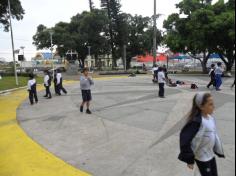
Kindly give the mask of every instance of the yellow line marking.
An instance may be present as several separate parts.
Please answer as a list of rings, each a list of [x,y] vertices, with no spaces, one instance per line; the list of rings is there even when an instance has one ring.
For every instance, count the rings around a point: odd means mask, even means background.
[[[90,176],[90,175],[71,166],[53,155],[44,149],[39,145],[27,136],[17,123],[16,120],[16,110],[23,100],[27,99],[27,92],[24,90],[20,90],[18,91],[14,91],[7,95],[0,95],[0,176]]]

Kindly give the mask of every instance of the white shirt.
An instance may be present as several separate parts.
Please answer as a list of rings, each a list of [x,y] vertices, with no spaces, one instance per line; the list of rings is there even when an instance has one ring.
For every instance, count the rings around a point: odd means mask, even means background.
[[[28,90],[31,90],[31,88],[35,83],[36,85],[36,80],[34,79],[30,80],[28,82]]]
[[[158,71],[159,68],[158,67],[154,67],[152,70],[153,75],[156,71]]]
[[[215,156],[214,148],[216,144],[216,139],[217,135],[216,128],[215,119],[211,116],[209,114],[208,118],[206,118],[202,117],[202,128],[204,129],[200,145],[199,145],[197,153],[195,155],[195,159],[200,160],[198,161],[206,162],[212,160]]]
[[[44,82],[45,86],[49,86],[48,83],[49,79],[50,79],[49,75],[45,75],[44,80]]]
[[[215,70],[215,74],[218,75],[222,75],[224,71],[222,67],[217,67]]]
[[[158,73],[158,83],[165,83],[165,75],[163,71],[162,71]]]
[[[57,85],[59,85],[61,81],[62,75],[61,73],[57,73],[56,77],[57,79]]]

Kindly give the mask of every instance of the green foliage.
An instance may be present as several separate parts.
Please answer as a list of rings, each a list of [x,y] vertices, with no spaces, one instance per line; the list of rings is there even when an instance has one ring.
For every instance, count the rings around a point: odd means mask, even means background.
[[[106,9],[104,8],[103,10],[95,9],[91,12],[85,12],[76,15],[71,18],[71,22],[69,23],[60,22],[52,28],[48,28],[43,25],[39,25],[36,33],[33,37],[34,42],[33,44],[37,46],[38,49],[50,48],[50,36],[49,31],[52,30],[54,31],[53,40],[53,44],[59,46],[58,50],[61,55],[63,55],[69,50],[75,50],[79,53],[79,57],[82,64],[88,54],[88,46],[91,46],[91,53],[95,58],[97,63],[99,63],[99,56],[107,54],[112,54],[114,61],[114,67],[117,59],[123,57],[123,48],[125,44],[127,47],[127,55],[128,65],[132,57],[142,54],[144,55],[152,50],[153,29],[150,17],[134,16],[128,14],[117,12],[119,11],[112,12],[112,15],[116,14],[117,15],[114,20],[110,20]],[[159,44],[162,39],[161,33],[162,32],[158,31],[157,40]]]
[[[231,0],[227,3],[224,3],[224,1],[220,1],[212,6],[211,1],[195,0],[184,0],[176,5],[180,10],[179,14],[174,14],[170,15],[168,19],[164,22],[164,26],[167,30],[167,34],[165,37],[165,42],[173,51],[180,52],[189,53],[193,56],[203,54],[203,60],[198,57],[195,58],[200,60],[202,64],[204,73],[206,70],[206,64],[211,53],[217,53],[221,54],[223,60],[227,66],[227,71],[230,71],[234,63],[235,39],[235,5],[233,5],[236,0]],[[224,56],[228,58],[226,60]]]
[[[2,24],[4,28],[4,32],[5,31],[7,32],[9,29],[9,23],[8,6],[8,0],[1,0],[0,3],[0,24]],[[19,20],[22,20],[23,18],[24,13],[25,13],[23,8],[22,8],[20,0],[10,0],[11,4],[11,8],[12,18]]]

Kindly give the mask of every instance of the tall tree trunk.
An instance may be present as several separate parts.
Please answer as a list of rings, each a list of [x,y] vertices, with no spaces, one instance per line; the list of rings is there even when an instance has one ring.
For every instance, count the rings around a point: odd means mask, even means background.
[[[94,11],[93,10],[93,4],[92,0],[89,0],[90,12]]]
[[[112,19],[111,15],[110,2],[109,0],[106,0],[107,7],[107,11],[109,20],[109,31],[110,39],[110,43],[112,58],[112,68],[115,69],[113,68],[117,67],[115,52],[114,41],[114,39],[112,25]]]

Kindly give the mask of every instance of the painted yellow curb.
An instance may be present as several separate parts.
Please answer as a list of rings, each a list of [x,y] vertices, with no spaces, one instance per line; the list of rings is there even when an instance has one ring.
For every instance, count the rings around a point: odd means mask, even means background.
[[[27,136],[17,123],[16,118],[16,111],[21,102],[27,98],[27,92],[24,90],[20,90],[7,94],[9,95],[1,95],[0,98],[0,176],[90,176],[90,174],[80,171],[61,160],[50,153],[44,149],[31,139]]]

